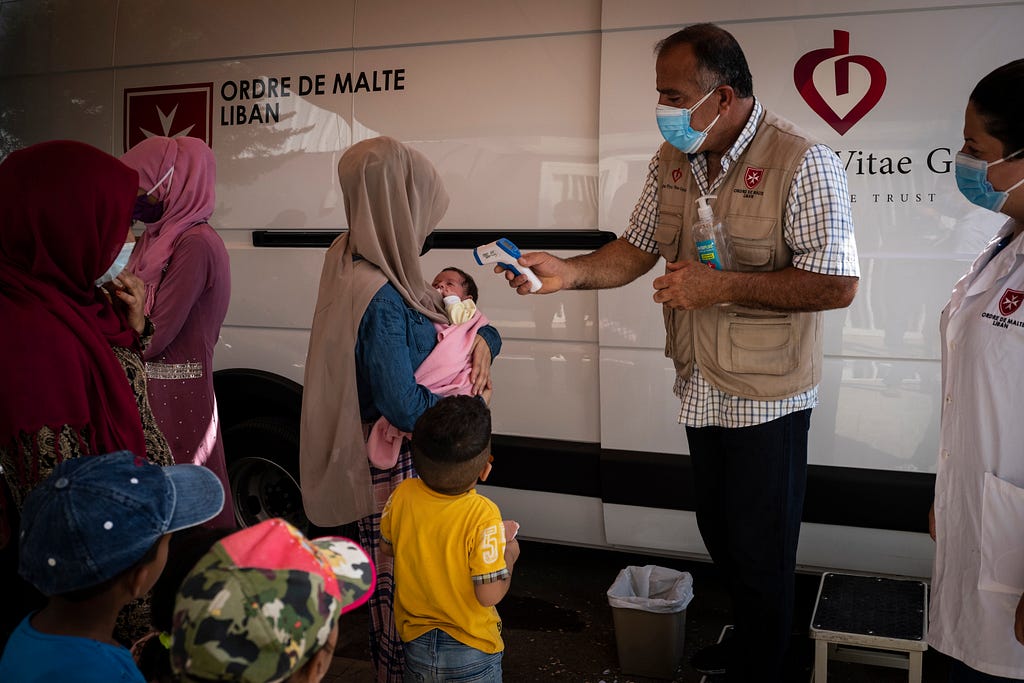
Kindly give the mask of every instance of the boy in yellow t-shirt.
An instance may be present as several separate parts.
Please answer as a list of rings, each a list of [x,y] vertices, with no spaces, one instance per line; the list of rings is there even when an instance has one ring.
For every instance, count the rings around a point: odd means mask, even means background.
[[[514,522],[503,522],[497,505],[474,490],[477,480],[485,481],[490,471],[490,410],[479,397],[453,396],[442,399],[416,421],[411,440],[413,463],[420,477],[403,481],[393,492],[383,510],[380,524],[382,553],[394,555],[394,606],[397,629],[404,645],[406,674],[416,672],[426,681],[443,680],[455,674],[478,681],[501,681],[501,661],[504,645],[501,636],[501,621],[494,607],[509,590],[512,569],[520,550],[511,530],[518,527]],[[506,528],[513,537],[506,540]]]

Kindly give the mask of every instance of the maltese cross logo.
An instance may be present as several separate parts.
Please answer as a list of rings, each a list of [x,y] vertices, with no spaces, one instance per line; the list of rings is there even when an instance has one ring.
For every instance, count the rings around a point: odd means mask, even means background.
[[[1018,310],[1024,298],[1024,291],[1020,291],[1008,288],[1000,299],[999,306],[999,310],[1002,315],[1008,317]]]
[[[193,84],[168,85],[139,88],[125,88],[124,93],[124,147],[126,151],[142,140],[155,136],[178,137],[187,136],[199,138],[212,147],[213,83],[198,83]]]
[[[764,170],[763,168],[748,166],[744,175],[744,182],[747,188],[752,190],[758,186],[763,178]]]

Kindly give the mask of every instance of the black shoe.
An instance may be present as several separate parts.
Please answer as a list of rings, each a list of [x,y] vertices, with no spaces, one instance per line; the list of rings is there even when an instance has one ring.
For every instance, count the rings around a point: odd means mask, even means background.
[[[694,654],[690,661],[692,667],[700,673],[708,675],[718,675],[725,674],[732,655],[732,644],[731,639],[727,639],[722,642],[705,647]]]

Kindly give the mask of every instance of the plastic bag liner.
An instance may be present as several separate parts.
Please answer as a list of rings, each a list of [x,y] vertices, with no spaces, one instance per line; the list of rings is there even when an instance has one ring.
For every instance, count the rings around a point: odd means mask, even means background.
[[[640,566],[628,566],[620,571],[617,577],[607,592],[609,606],[614,607],[639,610],[654,613],[676,613],[685,610],[693,596],[692,576],[688,573],[654,565]]]

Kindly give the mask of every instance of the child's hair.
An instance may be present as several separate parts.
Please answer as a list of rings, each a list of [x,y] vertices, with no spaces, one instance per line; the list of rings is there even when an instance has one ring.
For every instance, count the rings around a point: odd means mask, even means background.
[[[462,396],[450,396],[442,399],[435,405],[424,412],[416,422],[412,433],[411,444],[413,463],[418,475],[428,487],[440,493],[451,495],[462,493],[472,488],[488,461],[491,430],[491,413],[485,402],[478,397]]]
[[[450,266],[442,269],[441,272],[450,271],[458,273],[465,281],[466,289],[467,293],[471,298],[474,303],[478,303],[478,287],[473,278],[466,272],[454,266]]]

